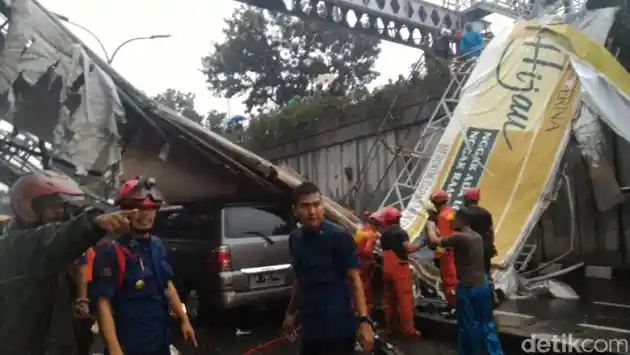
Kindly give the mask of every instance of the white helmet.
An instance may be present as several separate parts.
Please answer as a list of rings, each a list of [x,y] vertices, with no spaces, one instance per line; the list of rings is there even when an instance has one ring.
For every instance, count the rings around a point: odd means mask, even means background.
[[[446,28],[442,28],[440,32],[441,35],[444,36],[450,36],[452,33],[450,29]]]

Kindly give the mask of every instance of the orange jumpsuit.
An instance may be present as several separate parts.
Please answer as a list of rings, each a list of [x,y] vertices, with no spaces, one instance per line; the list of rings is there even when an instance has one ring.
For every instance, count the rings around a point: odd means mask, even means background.
[[[388,333],[401,333],[404,335],[419,335],[419,332],[415,329],[414,322],[413,280],[407,257],[407,253],[402,244],[409,239],[406,232],[399,227],[392,227],[381,234],[381,245],[383,249],[383,287],[384,309],[387,329]]]
[[[359,269],[364,291],[365,300],[369,315],[371,315],[373,307],[372,277],[376,261],[373,253],[373,249],[377,238],[377,232],[371,225],[365,225],[357,231],[354,239],[357,247],[360,269]]]
[[[454,251],[450,249],[439,248],[434,254],[434,257],[439,259],[440,271],[442,282],[443,291],[449,306],[455,307],[456,303],[455,291],[457,286],[457,279],[454,256]],[[441,237],[447,237],[453,234],[452,222],[455,212],[455,210],[449,205],[445,205],[440,208],[437,221],[437,227]]]

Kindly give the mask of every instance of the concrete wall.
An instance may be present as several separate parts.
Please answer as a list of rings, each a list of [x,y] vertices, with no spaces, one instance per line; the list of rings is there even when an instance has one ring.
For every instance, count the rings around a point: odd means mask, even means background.
[[[411,150],[418,142],[424,126],[436,107],[435,102],[411,107],[400,117],[393,117],[387,120],[379,136],[379,128],[383,121],[382,117],[341,126],[331,125],[315,135],[301,138],[293,142],[273,147],[258,153],[277,164],[286,164],[298,172],[307,179],[317,184],[329,196],[356,210],[373,209],[378,207],[387,191],[393,184],[404,165],[404,158],[386,147],[394,149],[401,147]]]

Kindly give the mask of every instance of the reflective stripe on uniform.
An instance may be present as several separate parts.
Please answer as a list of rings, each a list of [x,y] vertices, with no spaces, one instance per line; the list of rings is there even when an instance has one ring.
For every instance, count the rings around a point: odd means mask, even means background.
[[[89,248],[86,252],[86,265],[87,271],[86,280],[90,283],[93,279],[93,268],[95,253],[93,249],[94,248]]]

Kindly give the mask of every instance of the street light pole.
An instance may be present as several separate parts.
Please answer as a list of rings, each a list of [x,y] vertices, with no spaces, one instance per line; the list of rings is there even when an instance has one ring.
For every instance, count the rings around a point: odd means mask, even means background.
[[[150,40],[168,38],[172,35],[168,34],[165,34],[167,35],[155,35],[139,37],[129,39],[121,43],[114,51],[111,56],[110,58],[109,56],[108,63],[110,64],[112,63],[116,55],[120,50],[122,48],[126,45],[130,43],[135,41],[146,40]]]
[[[96,34],[95,35],[92,31],[85,27],[79,24],[72,21],[66,16],[55,13],[53,13],[54,15],[62,21],[75,26],[83,30],[96,40],[98,44],[99,44],[104,55],[108,63],[109,64],[110,64],[109,57],[107,50],[103,43]]]
[[[53,13],[56,17],[63,21],[67,23],[75,26],[83,30],[96,40],[98,44],[99,44],[107,62],[107,63],[111,65],[116,55],[122,47],[134,41],[159,39],[168,38],[172,35],[166,34],[146,36],[137,37],[128,39],[118,45],[110,57],[107,50],[103,43],[97,35],[87,28],[79,24],[72,21],[66,16],[55,13]]]

